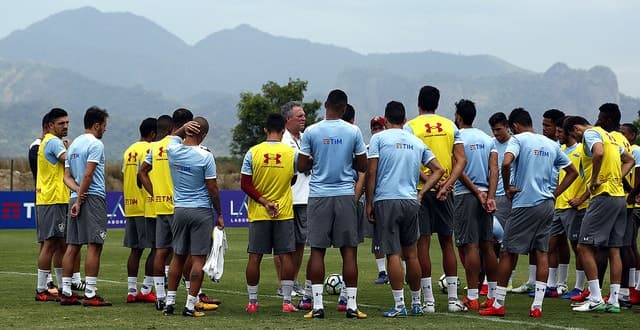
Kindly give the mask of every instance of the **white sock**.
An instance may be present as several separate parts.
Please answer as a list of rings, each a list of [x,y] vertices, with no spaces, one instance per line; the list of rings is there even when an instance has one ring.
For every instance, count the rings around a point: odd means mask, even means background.
[[[72,292],[71,288],[72,278],[70,277],[63,277],[62,280],[63,283],[62,288],[62,292],[66,297],[72,296]]]
[[[384,257],[382,258],[376,259],[376,262],[379,274],[381,272],[386,272],[385,263],[385,259]]]
[[[306,279],[305,282],[305,287],[304,292],[303,299],[312,299],[313,297],[312,288],[312,284],[310,280]]]
[[[495,282],[491,281],[493,282],[488,282],[488,287],[489,289],[487,294],[487,298],[494,298],[497,286],[497,282]]]
[[[477,288],[473,289],[469,289],[471,288],[467,289],[467,297],[472,300],[478,299],[479,295],[479,291]]]
[[[557,281],[557,285],[555,286],[562,285],[567,286],[568,280],[568,264],[559,264],[558,267]]]
[[[355,287],[348,287],[346,288],[347,300],[347,307],[348,309],[357,310],[356,295],[357,297],[357,288]]]
[[[128,289],[128,295],[136,295],[137,293],[137,277],[127,277]]]
[[[190,288],[190,281],[186,280],[184,282],[187,294],[189,294]]]
[[[72,283],[81,283],[82,281],[81,277],[81,273],[80,272],[76,272],[72,274],[72,278],[71,279]]]
[[[44,270],[38,269],[37,278],[37,293],[41,293],[47,290],[47,278],[49,274],[50,276],[50,271],[48,270]]]
[[[420,290],[416,290],[418,291],[411,291],[412,305],[412,306],[416,305],[420,306],[421,305],[420,294]]]
[[[347,294],[346,287],[343,286],[341,289],[338,299],[338,303],[343,302],[347,302]]]
[[[46,280],[47,283],[54,281],[53,280],[52,274],[50,272],[50,270]]]
[[[536,273],[537,269],[536,265],[529,265],[529,275],[528,279],[527,284],[534,285],[536,281]]]
[[[247,285],[247,291],[249,295],[249,302],[252,303],[257,303],[258,299],[258,285],[253,286],[249,285]]]
[[[576,270],[576,281],[575,288],[577,288],[581,290],[583,290],[585,285],[585,274],[583,270]]]
[[[432,284],[432,280],[431,276],[426,278],[421,278],[421,286],[423,293],[424,298],[424,302],[435,302],[435,300],[433,295]]]
[[[640,270],[636,269],[636,274],[635,276],[636,280],[636,284],[635,289],[639,291],[640,291]]]
[[[535,295],[533,303],[531,307],[534,308],[541,308],[542,306],[543,301],[547,285],[545,282],[541,281],[536,281]]]
[[[176,291],[169,291],[167,292],[166,301],[166,305],[175,305],[175,301],[177,293]]]
[[[488,285],[488,281],[486,276],[484,276],[482,284],[484,285]]]
[[[628,288],[620,288],[618,297],[619,301],[623,300],[628,301],[630,300],[630,289]]]
[[[85,296],[88,298],[93,298],[95,295],[95,289],[97,285],[97,277],[94,277],[86,276],[86,281]]]
[[[637,282],[636,275],[636,269],[634,268],[630,268],[629,271],[629,283],[628,287],[630,288],[634,288],[636,285],[636,280]]]
[[[607,302],[608,304],[617,305],[619,300],[620,284],[610,284],[610,294],[609,298]]]
[[[142,294],[148,294],[151,292],[153,285],[153,278],[154,277],[145,275],[143,281],[143,283],[140,290]]]
[[[195,306],[195,305],[197,302],[197,297],[189,295],[187,297],[187,301],[185,307],[190,310],[194,310]]]
[[[291,294],[293,289],[293,285],[294,281],[292,280],[281,280],[281,285],[283,296],[283,303],[291,303]]]
[[[62,288],[62,280],[63,274],[62,276],[63,270],[63,268],[55,268],[56,277],[58,285],[58,287]]]
[[[548,268],[548,279],[546,285],[546,286],[551,287],[556,287],[557,283],[557,268],[550,268],[552,267]]]
[[[590,292],[590,299],[594,302],[601,302],[602,300],[601,290],[599,284],[598,279],[593,279],[595,280],[589,280],[588,283],[589,288]]]
[[[458,277],[456,276],[447,276],[445,277],[447,285],[448,300],[450,301],[454,301],[458,299],[457,292],[457,285]]]
[[[403,271],[403,274],[407,275],[406,274],[406,261],[402,260],[401,263]]]
[[[395,302],[395,309],[399,311],[403,308],[405,307],[404,296],[404,290],[402,289],[398,290],[392,290],[392,294]]]
[[[163,299],[166,297],[165,288],[165,277],[161,275],[162,276],[154,276],[154,286],[156,291],[156,295],[158,299]]]
[[[170,267],[169,265],[165,265],[164,269],[165,275],[165,276],[168,280]]]
[[[493,307],[498,308],[502,307],[504,305],[506,297],[506,287],[498,286],[496,288],[495,296],[496,298],[493,303]]]
[[[313,310],[323,309],[323,284],[312,284],[313,305]]]

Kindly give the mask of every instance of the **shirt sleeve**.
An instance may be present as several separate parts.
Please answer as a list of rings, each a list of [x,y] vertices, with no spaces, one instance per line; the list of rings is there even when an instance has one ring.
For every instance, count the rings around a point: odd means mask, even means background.
[[[490,153],[494,153],[492,152],[498,153],[498,149],[496,144],[496,140],[494,139],[492,139],[492,142],[490,146]]]
[[[514,156],[514,158],[517,158],[519,154],[520,150],[520,142],[514,135],[513,137],[509,139],[505,152],[505,154],[508,153],[512,153]]]
[[[555,160],[554,161],[554,166],[559,169],[564,168],[570,165],[571,161],[567,155],[561,150],[560,146],[556,144],[556,153],[557,155]]]
[[[363,137],[360,129],[356,127],[356,137],[354,149],[353,151],[355,155],[361,155],[366,153],[366,146],[365,146]]]
[[[206,158],[204,170],[205,179],[216,179],[217,176],[215,159],[211,153],[207,153]]]
[[[377,135],[373,135],[370,141],[367,156],[367,158],[379,158],[379,143],[380,141],[379,134],[375,134]]]
[[[253,171],[252,170],[252,157],[251,150],[247,151],[244,157],[241,169],[241,174],[250,175],[252,175]]]
[[[583,135],[584,141],[586,145],[587,146],[586,151],[587,156],[591,157],[592,155],[592,149],[595,143],[603,143],[602,136],[596,131],[592,129],[586,129]]]
[[[403,128],[406,131],[412,134],[412,135],[414,134],[413,130],[410,125],[406,124],[405,124]]]
[[[100,163],[102,160],[104,153],[104,144],[100,141],[96,141],[90,145],[88,155],[87,162],[91,162]]]
[[[632,148],[632,155],[634,159],[635,163],[635,166],[633,167],[640,167],[640,148]]]
[[[422,164],[425,166],[432,160],[437,157],[435,157],[435,156],[428,146],[424,145],[424,149],[425,148],[422,155]]]
[[[456,126],[454,124],[453,126],[454,144],[459,144],[464,143],[463,139],[461,137],[460,132]]]
[[[152,144],[149,148],[144,160],[144,162],[148,163],[148,164],[152,165],[153,153],[153,146]]]
[[[45,156],[48,161],[53,164],[57,163],[60,156],[66,152],[66,149],[61,139],[56,138],[52,138],[46,143],[45,152]]]
[[[312,132],[307,132],[302,136],[300,148],[300,154],[307,156],[310,156],[313,152],[311,144],[311,138]]]

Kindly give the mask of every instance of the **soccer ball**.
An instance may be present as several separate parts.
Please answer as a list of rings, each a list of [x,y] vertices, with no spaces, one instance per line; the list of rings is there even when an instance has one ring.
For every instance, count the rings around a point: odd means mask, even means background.
[[[444,274],[440,276],[438,281],[438,285],[442,293],[448,293],[447,290],[446,275]],[[460,279],[458,278],[457,283],[458,288],[460,285]]]
[[[342,275],[338,274],[331,274],[326,277],[326,278],[324,282],[324,289],[327,294],[332,295],[338,295],[340,294],[344,284]]]

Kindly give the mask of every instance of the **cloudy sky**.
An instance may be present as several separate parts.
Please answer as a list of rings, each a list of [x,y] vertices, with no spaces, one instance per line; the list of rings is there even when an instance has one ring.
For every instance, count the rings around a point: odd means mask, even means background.
[[[129,12],[149,18],[192,45],[211,33],[246,23],[271,34],[307,39],[312,41],[346,47],[361,53],[418,51],[431,50],[467,55],[478,54],[494,55],[526,69],[542,72],[556,62],[564,62],[573,68],[588,69],[595,65],[604,65],[613,69],[618,76],[620,90],[626,94],[640,98],[640,44],[638,34],[640,30],[640,1],[628,0],[593,1],[589,0],[538,1],[474,0],[463,1],[407,0],[386,1],[382,0],[239,0],[235,1],[203,0],[30,0],[0,1],[0,38],[59,11],[90,5],[102,11]]]

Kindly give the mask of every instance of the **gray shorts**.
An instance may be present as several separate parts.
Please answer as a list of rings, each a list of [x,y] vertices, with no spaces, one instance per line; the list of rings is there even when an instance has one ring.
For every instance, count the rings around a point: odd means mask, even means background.
[[[301,204],[299,205],[293,205],[294,217],[293,221],[294,225],[295,243],[298,244],[304,244],[307,242],[308,232],[307,209],[307,204]]]
[[[173,236],[173,242],[172,246],[175,254],[184,256],[185,255],[204,256],[208,255],[211,249],[214,217],[212,208],[193,208],[175,207],[173,219],[171,223],[171,228]]]
[[[480,202],[472,193],[466,193],[455,196],[455,203],[454,219],[455,225],[455,241],[457,246],[461,246],[465,244],[474,243],[478,244],[482,241],[493,241],[493,217],[485,211]]]
[[[68,204],[53,204],[51,205],[36,205],[36,220],[37,236],[38,242],[43,242],[48,239],[65,239],[66,226],[68,215]]]
[[[430,236],[434,232],[444,236],[451,236],[453,233],[453,201],[454,197],[452,193],[450,193],[445,201],[440,201],[436,199],[436,192],[432,192],[430,191],[424,195],[419,214],[419,220],[420,234]]]
[[[566,211],[565,210],[555,209],[554,212],[553,217],[551,222],[550,233],[551,236],[561,236],[566,234],[566,230],[563,222],[559,216],[558,217],[558,212],[562,211]]]
[[[249,223],[249,236],[247,253],[262,254],[280,254],[289,253],[296,250],[294,236],[294,220],[265,220],[263,221],[253,221]]]
[[[496,205],[496,210],[494,214],[500,224],[504,228],[506,224],[506,220],[508,219],[512,204],[510,200],[504,195],[495,197]]]
[[[624,232],[626,228],[627,215],[626,210],[626,202],[624,197],[614,197],[606,195],[598,195],[590,200],[590,201],[583,219],[579,239],[580,244],[592,245],[596,247],[619,247],[623,246]]]
[[[402,248],[413,244],[419,239],[418,222],[418,214],[420,209],[420,205],[416,200],[400,199],[394,200],[382,200],[374,202],[375,221],[375,233],[376,241],[379,242],[379,249],[377,253],[388,255],[389,254],[401,254]]]
[[[556,209],[554,212],[554,219],[551,232],[551,236],[558,236],[564,234],[566,234],[568,240],[573,242],[577,242],[579,238],[580,229],[585,212],[585,209],[579,210],[572,208],[566,209]],[[558,234],[559,231],[557,227],[558,223],[562,228],[562,232]]]
[[[332,246],[337,248],[344,247],[355,247],[359,244],[358,229],[358,222],[356,214],[356,203],[354,195],[349,195],[345,196],[325,197],[310,197],[308,201],[308,209],[309,235],[308,240],[311,247],[316,248],[327,248]]]
[[[171,248],[173,239],[172,226],[174,215],[157,215],[156,219],[155,228],[155,248]]]
[[[625,224],[625,229],[623,239],[623,246],[632,246],[635,240],[634,239],[634,235],[637,239],[637,227],[633,218],[633,213],[634,209],[632,208],[627,208],[627,213],[626,211],[627,216]]]
[[[502,249],[508,253],[525,254],[537,250],[548,252],[548,246],[550,234],[550,226],[554,208],[554,201],[551,198],[535,206],[527,207],[512,208],[510,215],[506,223],[502,245]]]
[[[77,218],[69,218],[67,224],[67,234],[66,239],[68,244],[76,245],[91,244],[103,245],[107,234],[107,218],[106,203],[103,197],[95,195],[87,195],[86,199],[82,205],[79,214]],[[69,208],[76,202],[76,197],[70,200]]]
[[[133,249],[142,249],[155,247],[154,243],[155,233],[155,219],[147,218],[143,216],[136,217],[127,217],[126,221],[124,238],[122,246]]]

